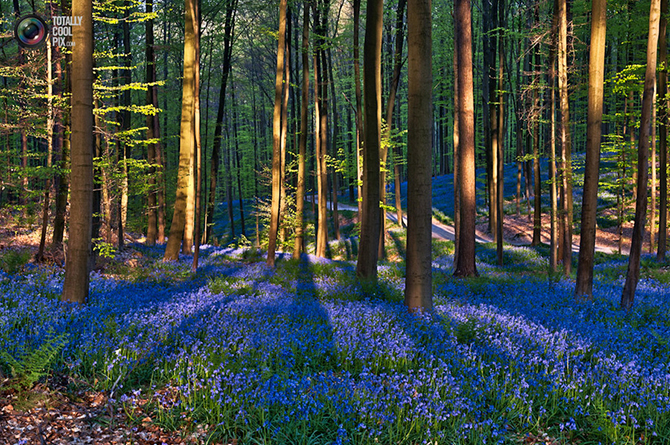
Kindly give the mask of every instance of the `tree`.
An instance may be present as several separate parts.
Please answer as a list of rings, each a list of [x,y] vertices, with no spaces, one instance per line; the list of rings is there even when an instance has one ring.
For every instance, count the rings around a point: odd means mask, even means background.
[[[432,67],[431,0],[409,0],[408,11],[408,153],[408,196],[407,247],[405,293],[404,302],[410,311],[432,311],[432,258],[431,254],[432,230],[432,159]]]
[[[367,9],[364,51],[364,101],[365,115],[363,157],[363,197],[360,239],[356,271],[358,277],[365,280],[377,280],[377,271],[379,233],[381,213],[379,204],[380,200],[379,186],[380,176],[381,116],[381,50],[383,23],[383,0],[369,0]]]
[[[474,124],[474,108],[471,19],[470,0],[456,0],[455,7],[455,31],[458,54],[459,146],[458,150],[459,154],[460,218],[460,224],[458,246],[458,254],[454,276],[461,277],[478,276],[475,261],[475,219],[476,213],[475,190],[475,147]]]
[[[593,268],[596,234],[596,218],[601,142],[604,89],[604,75],[606,28],[606,6],[607,0],[594,0],[592,4],[591,30],[588,89],[587,146],[584,176],[584,184],[582,205],[580,248],[575,293],[579,296],[592,296]]]
[[[299,144],[296,201],[296,234],[293,254],[293,258],[299,258],[303,250],[304,238],[304,212],[305,190],[306,164],[306,154],[308,123],[309,80],[309,6],[305,3],[304,8],[302,43],[302,65],[303,73],[301,91],[301,114]]]
[[[647,46],[647,66],[646,66],[639,141],[638,148],[638,175],[635,218],[627,273],[621,299],[621,307],[626,310],[630,310],[633,304],[636,287],[639,280],[640,268],[640,259],[646,219],[649,150],[649,140],[650,126],[656,77],[657,59],[657,47],[659,35],[660,9],[660,0],[651,0],[649,23],[649,30]]]
[[[277,239],[280,220],[282,164],[281,147],[282,101],[284,66],[286,23],[287,0],[280,0],[279,11],[279,21],[278,44],[275,85],[274,110],[273,115],[273,141],[272,164],[271,209],[267,263],[269,266],[274,267]]]
[[[189,194],[193,187],[193,160],[195,149],[195,96],[200,88],[196,83],[196,67],[199,63],[197,56],[198,52],[197,47],[199,39],[199,25],[196,0],[185,0],[185,23],[182,104],[180,130],[179,164],[177,179],[177,188],[172,222],[164,256],[164,260],[177,260],[186,225],[187,213],[187,202],[189,198]]]
[[[657,252],[657,261],[664,261],[666,255],[668,226],[667,225],[668,203],[668,184],[667,180],[668,154],[667,140],[668,136],[668,116],[669,110],[667,96],[668,89],[667,84],[668,67],[667,66],[667,35],[666,37],[667,26],[668,0],[661,0],[661,7],[662,13],[660,21],[659,62],[661,66],[659,73],[659,96],[661,100],[660,110],[661,116],[659,127],[659,153],[660,175],[659,232]]]
[[[61,300],[84,304],[87,300],[89,288],[89,262],[91,247],[93,191],[93,34],[92,0],[73,0],[72,13],[74,17],[82,17],[80,26],[73,26],[72,83],[72,105],[71,120],[72,124],[71,147],[71,190],[68,250],[63,288]]]
[[[569,276],[571,269],[572,247],[572,232],[573,214],[571,148],[570,123],[568,89],[567,62],[568,43],[567,16],[567,0],[558,0],[558,77],[561,121],[560,130],[561,164],[562,171],[561,178],[561,239],[563,268],[565,276]]]

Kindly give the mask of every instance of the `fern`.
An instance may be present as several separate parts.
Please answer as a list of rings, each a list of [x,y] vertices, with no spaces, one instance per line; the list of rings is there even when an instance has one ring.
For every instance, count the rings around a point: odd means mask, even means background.
[[[0,350],[0,360],[6,363],[10,369],[14,387],[18,390],[32,388],[37,381],[48,374],[48,370],[56,357],[60,352],[67,342],[67,334],[65,333],[56,336],[54,332],[50,330],[43,344],[35,350],[22,353],[16,358],[12,356],[4,350]]]

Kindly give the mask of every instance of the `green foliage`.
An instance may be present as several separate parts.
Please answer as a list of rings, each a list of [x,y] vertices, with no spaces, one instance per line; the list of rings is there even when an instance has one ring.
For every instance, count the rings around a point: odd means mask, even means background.
[[[469,318],[468,320],[457,325],[454,333],[458,342],[462,344],[467,344],[471,343],[476,339],[477,335],[477,331],[476,320],[473,318]]]
[[[32,351],[22,352],[16,357],[11,356],[6,350],[0,350],[0,359],[5,366],[9,369],[12,382],[11,386],[20,391],[32,388],[37,381],[48,374],[49,369],[62,349],[67,343],[68,334],[64,333],[57,335],[52,331],[49,331],[43,344],[38,348]]]
[[[114,259],[116,253],[116,249],[113,244],[104,241],[102,237],[91,240],[93,241],[93,250],[101,257],[107,259]]]
[[[0,254],[0,269],[6,273],[12,275],[19,273],[30,260],[32,255],[30,251],[26,250],[6,249]]]

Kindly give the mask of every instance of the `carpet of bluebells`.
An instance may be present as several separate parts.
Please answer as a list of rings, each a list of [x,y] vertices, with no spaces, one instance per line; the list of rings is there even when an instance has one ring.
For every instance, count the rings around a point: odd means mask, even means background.
[[[138,399],[150,397],[155,421],[168,429],[197,424],[211,432],[211,441],[236,439],[240,443],[352,444],[489,443],[531,443],[530,438],[545,437],[548,443],[635,444],[670,443],[670,287],[659,276],[641,279],[634,308],[629,314],[617,309],[627,262],[619,257],[601,257],[596,269],[594,301],[575,301],[573,281],[549,277],[547,260],[531,248],[506,249],[506,268],[494,267],[495,251],[484,247],[478,253],[479,279],[457,280],[451,277],[453,256],[447,254],[434,257],[434,315],[409,315],[402,303],[403,264],[382,264],[378,286],[358,284],[353,264],[305,257],[299,262],[282,257],[274,271],[247,252],[205,246],[198,274],[191,273],[188,255],[174,263],[160,263],[161,248],[133,247],[149,260],[132,275],[93,274],[89,304],[83,307],[58,302],[64,276],[59,269],[34,268],[17,275],[0,275],[0,348],[14,357],[27,357],[45,344],[59,343],[59,354],[51,371],[80,376],[100,390],[111,392],[130,416]]]

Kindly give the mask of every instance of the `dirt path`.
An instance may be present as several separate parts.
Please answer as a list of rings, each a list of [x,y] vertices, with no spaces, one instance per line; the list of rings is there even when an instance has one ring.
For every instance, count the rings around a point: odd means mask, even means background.
[[[506,215],[505,218],[503,239],[506,243],[517,246],[530,246],[532,238],[532,221],[529,221],[526,215],[521,217]],[[618,235],[614,231],[598,230],[595,251],[610,254],[618,252]],[[432,224],[432,238],[453,241],[455,237],[454,227],[443,223],[433,217]],[[487,232],[487,225],[485,221],[477,225],[475,233],[477,243],[493,243],[493,236]],[[546,215],[543,221],[543,229],[541,233],[541,241],[546,244],[550,243],[549,219]],[[625,255],[629,255],[630,243],[630,237],[623,236],[626,240],[620,252]],[[574,235],[572,248],[573,252],[579,252],[580,235]],[[342,210],[357,211],[357,207],[339,202],[338,209]],[[391,222],[397,223],[396,213],[387,212],[387,217]],[[406,215],[404,221],[406,225]]]

